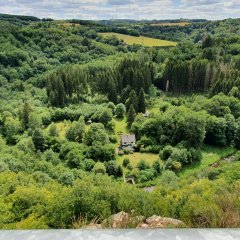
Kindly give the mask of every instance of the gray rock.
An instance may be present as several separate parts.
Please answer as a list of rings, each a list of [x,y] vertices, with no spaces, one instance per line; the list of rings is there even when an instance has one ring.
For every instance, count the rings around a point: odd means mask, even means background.
[[[143,223],[141,223],[136,227],[139,228],[149,229],[158,228],[176,228],[183,227],[185,225],[182,221],[175,219],[171,218],[167,218],[155,215],[151,217],[146,219]]]

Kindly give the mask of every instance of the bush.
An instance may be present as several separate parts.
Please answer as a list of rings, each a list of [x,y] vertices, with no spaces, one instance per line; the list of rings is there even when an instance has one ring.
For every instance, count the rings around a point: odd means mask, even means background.
[[[131,151],[128,149],[123,149],[123,153],[126,155],[129,155]]]
[[[93,115],[91,118],[94,122],[99,122],[105,125],[106,126],[112,119],[113,115],[111,109],[107,108],[104,108],[97,110]]]
[[[219,169],[215,169],[213,170],[209,172],[208,171],[208,176],[207,176],[209,180],[213,180],[217,179],[219,175],[221,172]]]
[[[123,161],[123,165],[122,163],[123,167],[127,167],[128,164],[130,164],[130,160],[127,158],[126,157]]]
[[[170,157],[169,160],[171,159],[171,160],[181,163],[183,165],[189,165],[187,164],[191,163],[191,156],[187,149],[184,148],[182,149],[175,148]]]
[[[50,135],[48,136],[55,137],[59,136],[59,132],[56,126],[56,124],[52,123],[51,124],[49,127],[48,133]]]
[[[107,162],[105,163],[106,169],[106,171],[109,176],[120,177],[122,176],[123,172],[121,167],[116,164],[116,161],[109,161],[111,162]]]
[[[146,170],[142,170],[137,173],[136,178],[136,179],[138,183],[142,183],[153,180],[153,179],[155,176],[154,171],[152,169],[148,169]]]
[[[126,113],[126,108],[124,104],[120,103],[121,104],[116,105],[115,112],[116,117],[119,118],[123,118]]]
[[[142,160],[137,164],[137,168],[140,170],[145,170],[149,168],[149,165],[143,160]]]
[[[109,102],[107,105],[108,108],[112,110],[113,114],[114,113],[115,107],[116,107],[114,103],[113,102]]]
[[[84,162],[84,167],[85,171],[92,171],[93,167],[94,167],[95,163],[92,159],[85,159]]]
[[[152,166],[152,167],[156,173],[157,175],[161,173],[161,167],[160,162],[161,161],[158,160],[154,161],[153,165]]]
[[[173,171],[166,170],[168,171],[164,171],[160,179],[160,184],[158,185],[165,187],[163,188],[176,189],[178,188],[178,184],[179,178]]]
[[[118,139],[116,135],[113,135],[109,136],[109,141],[114,144],[116,144],[118,141]]]
[[[133,169],[132,165],[130,163],[125,167],[129,170],[132,171]]]
[[[235,155],[234,156],[234,160],[236,161],[240,161],[240,151],[237,151]]]
[[[164,112],[163,113],[167,111],[168,108],[171,107],[171,104],[167,102],[162,102],[164,103],[161,103],[160,109],[159,107],[160,112]]]
[[[104,164],[99,162],[95,164],[92,170],[95,174],[99,173],[104,174],[106,174],[106,168]]]
[[[160,153],[160,157],[162,160],[166,160],[170,157],[174,150],[174,147],[173,147],[169,145],[168,145],[165,147],[164,148]]]
[[[77,123],[76,121],[72,123],[70,127],[67,129],[66,133],[66,137],[69,141],[82,142],[85,131],[85,125],[84,120],[82,117]]]

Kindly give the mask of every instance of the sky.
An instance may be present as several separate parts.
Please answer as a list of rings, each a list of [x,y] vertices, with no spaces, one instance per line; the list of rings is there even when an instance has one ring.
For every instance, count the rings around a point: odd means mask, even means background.
[[[218,19],[233,18],[240,17],[240,0],[37,0],[0,0],[0,13],[35,16],[41,18],[66,19],[87,19],[91,20],[110,19],[134,19],[138,20],[145,19],[166,19],[189,18],[201,18],[214,20]]]

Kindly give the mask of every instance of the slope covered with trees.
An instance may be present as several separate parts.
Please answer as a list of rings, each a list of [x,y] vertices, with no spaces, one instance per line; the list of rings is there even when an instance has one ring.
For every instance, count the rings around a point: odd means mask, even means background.
[[[5,15],[0,15],[0,217],[0,229],[69,228],[78,227],[93,221],[100,222],[111,215],[120,211],[130,212],[134,210],[137,215],[151,216],[158,215],[180,219],[190,227],[239,227],[240,218],[239,205],[239,194],[240,104],[239,79],[240,63],[239,19],[232,19],[221,21],[196,21],[184,26],[157,26],[150,22],[139,22],[140,28],[129,22],[117,23],[113,27],[111,23],[73,20],[69,21],[57,21],[50,19]],[[127,45],[112,36],[105,40],[99,32],[112,31],[136,35],[154,36],[160,38],[165,34],[167,39],[179,41],[177,46],[168,48],[146,48],[137,44]],[[135,134],[136,138],[135,154],[127,149],[119,149],[121,134]],[[136,185],[125,184],[124,179],[133,179]],[[153,187],[153,192],[148,192],[144,187]],[[137,153],[140,159],[135,159]]]

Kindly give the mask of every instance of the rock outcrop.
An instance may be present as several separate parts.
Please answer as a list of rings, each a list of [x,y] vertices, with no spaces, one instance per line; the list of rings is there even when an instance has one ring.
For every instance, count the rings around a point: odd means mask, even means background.
[[[130,214],[123,211],[113,215],[107,219],[104,220],[102,224],[103,227],[106,228],[112,228],[116,229],[123,228],[136,228],[142,221],[143,223],[144,217],[142,216],[135,216],[133,212]]]
[[[136,227],[139,228],[149,229],[164,228],[176,228],[183,227],[185,225],[182,221],[175,219],[171,218],[167,218],[155,215],[151,217],[146,219],[143,223],[141,223]]]
[[[100,224],[88,224],[90,225],[84,227],[84,229],[90,229],[94,230],[101,229],[124,229],[129,228],[148,229],[169,228],[178,228],[185,227],[185,224],[181,221],[176,219],[163,217],[154,215],[154,216],[147,218],[143,216],[138,216],[134,214],[134,212],[129,213],[123,212],[119,212],[106,219]]]

